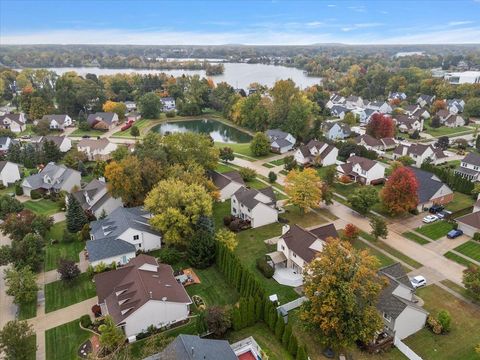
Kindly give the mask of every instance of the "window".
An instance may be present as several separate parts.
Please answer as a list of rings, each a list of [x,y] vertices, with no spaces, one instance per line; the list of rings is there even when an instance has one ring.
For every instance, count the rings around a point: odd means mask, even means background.
[[[138,244],[138,247],[141,248],[143,246],[140,244]]]
[[[293,257],[297,258],[296,257],[298,256],[294,253],[293,252]]]
[[[474,170],[478,170],[480,168],[478,166],[474,166]]]
[[[392,320],[392,319],[388,314],[384,313],[383,314],[383,318],[389,322],[393,321]]]
[[[139,235],[134,235],[133,238],[133,240],[139,240]]]
[[[284,250],[285,250],[285,248],[282,244],[281,249]]]

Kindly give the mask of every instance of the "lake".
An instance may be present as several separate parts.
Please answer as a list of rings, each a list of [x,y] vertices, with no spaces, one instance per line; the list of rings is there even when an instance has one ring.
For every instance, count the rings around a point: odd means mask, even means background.
[[[174,121],[161,124],[154,126],[151,131],[157,132],[162,134],[180,132],[192,132],[205,134],[209,134],[215,142],[230,143],[248,143],[252,138],[249,134],[221,122],[210,119],[205,119],[201,120]]]
[[[290,67],[260,64],[232,63],[224,63],[225,69],[224,73],[220,75],[210,76],[216,83],[225,82],[236,88],[240,88],[247,89],[251,83],[255,82],[272,87],[277,80],[287,79],[291,79],[301,88],[305,88],[321,82],[321,78],[307,76],[302,70]],[[83,77],[88,73],[92,73],[97,75],[110,75],[118,73],[133,73],[146,74],[165,73],[177,77],[185,74],[190,75],[198,74],[202,77],[206,77],[205,70],[160,70],[138,69],[112,69],[93,67],[74,67],[70,68],[49,68],[49,70],[55,71],[60,75],[69,71],[74,71]]]

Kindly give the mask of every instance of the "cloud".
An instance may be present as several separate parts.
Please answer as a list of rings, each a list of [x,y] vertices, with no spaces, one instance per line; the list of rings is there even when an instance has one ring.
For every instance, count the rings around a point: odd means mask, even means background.
[[[332,8],[335,7],[337,6],[334,4],[329,4],[326,6]]]
[[[358,24],[353,24],[349,26],[345,26],[341,28],[342,30],[342,31],[346,32],[358,29],[362,29],[369,28],[378,27],[384,25],[383,23],[356,23]]]
[[[472,21],[450,21],[452,22],[448,22],[448,26],[457,26],[471,24],[474,22]]]
[[[367,11],[366,10],[365,6],[361,5],[357,6],[350,6],[347,8],[353,11],[358,12],[359,12],[363,13]]]
[[[306,23],[306,26],[312,28],[317,28],[321,27],[325,25],[325,23],[318,21],[314,21]]]

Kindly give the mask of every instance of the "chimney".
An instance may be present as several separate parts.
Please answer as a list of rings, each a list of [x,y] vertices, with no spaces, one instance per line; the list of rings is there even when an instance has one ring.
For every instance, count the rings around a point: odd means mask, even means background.
[[[194,348],[192,345],[191,350],[191,355],[194,356]]]
[[[289,231],[290,227],[288,224],[286,224],[282,226],[282,235],[283,235]]]

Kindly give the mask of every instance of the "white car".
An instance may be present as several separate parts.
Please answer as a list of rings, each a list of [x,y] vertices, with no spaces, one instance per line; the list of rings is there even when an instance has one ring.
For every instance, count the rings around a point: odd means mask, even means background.
[[[419,275],[410,279],[410,281],[413,287],[416,289],[427,285],[426,279],[423,276]]]
[[[440,218],[436,215],[429,215],[425,217],[424,217],[422,221],[424,222],[422,223],[432,223],[438,220]]]

